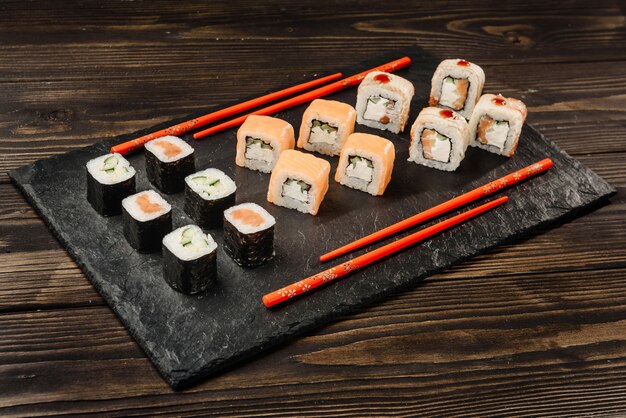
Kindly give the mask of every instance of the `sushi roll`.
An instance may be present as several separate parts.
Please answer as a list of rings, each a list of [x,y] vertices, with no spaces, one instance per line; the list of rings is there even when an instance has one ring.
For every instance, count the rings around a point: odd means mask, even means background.
[[[449,59],[441,62],[437,68],[432,78],[431,90],[429,100],[429,105],[433,107],[439,106],[449,108],[456,111],[466,119],[469,119],[478,100],[482,92],[485,80],[485,75],[481,67],[462,59]]]
[[[164,280],[174,289],[185,294],[193,294],[201,292],[213,286],[217,279],[217,270],[216,253],[217,245],[210,234],[206,234],[196,225],[187,225],[173,231],[165,236],[162,241],[163,267]]]
[[[328,189],[330,165],[327,161],[309,154],[294,150],[287,150],[282,153],[272,173],[268,189],[267,200],[274,204],[314,215],[316,215]]]
[[[156,192],[152,190],[147,190],[127,197],[122,201],[123,213],[123,228],[124,234],[130,245],[138,251],[144,253],[157,252],[161,247],[161,241],[165,235],[172,230],[172,222],[171,205]]]
[[[88,161],[86,165],[87,171],[87,199],[94,209],[100,214],[104,216],[110,216],[122,214],[122,207],[121,203],[124,198],[135,193],[135,170],[125,158],[117,154],[107,154]]]
[[[173,136],[164,136],[146,143],[145,147],[146,169],[147,176],[150,182],[160,191],[167,194],[172,194],[184,191],[184,178],[195,171],[195,164],[194,149],[188,144],[180,138]]]
[[[500,95],[485,94],[480,99],[475,108],[469,123],[470,133],[470,145],[481,148],[493,153],[509,157],[514,154],[518,144],[520,134],[527,115],[527,108],[522,101],[512,98],[506,98]]]
[[[409,146],[409,160],[425,166],[447,171],[455,171],[463,159],[469,142],[469,127],[465,118],[458,113],[448,109],[442,109],[434,107],[427,107],[420,112],[411,129],[411,142]]]
[[[358,90],[356,107],[358,123],[377,129],[386,130],[396,133],[403,132],[409,115],[411,100],[414,94],[414,86],[408,80],[393,74],[377,71],[373,71],[366,76],[360,84]]]
[[[356,117],[356,112],[354,108],[348,104],[336,101],[320,99],[315,99],[304,112],[303,116],[298,139],[298,147],[308,150],[332,156],[339,155],[342,147],[348,136],[354,132],[354,128]]]
[[[345,186],[368,193],[375,196],[383,194],[391,178],[395,157],[395,148],[392,142],[379,136],[361,133],[355,133],[349,136],[342,150],[335,175],[335,181]]]
[[[281,153],[285,150],[294,148],[295,143],[294,130],[291,124],[281,119],[267,116],[256,115],[252,115],[246,118],[246,119],[237,132],[237,142],[236,163],[238,166],[247,168],[265,173],[270,173],[274,167]]]
[[[233,180],[220,170],[211,168],[190,175],[185,178],[185,201],[184,205],[185,211],[200,227],[209,229],[221,227],[223,222],[223,214],[224,210],[235,204],[236,186]]]
[[[274,232],[275,218],[264,209],[255,203],[243,203],[224,210],[224,250],[236,263],[244,267],[256,267],[273,258],[274,254]]]

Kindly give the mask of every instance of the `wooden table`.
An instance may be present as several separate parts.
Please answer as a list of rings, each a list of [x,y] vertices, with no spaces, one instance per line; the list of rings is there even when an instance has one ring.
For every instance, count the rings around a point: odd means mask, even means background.
[[[83,3],[5,1],[0,4],[0,400],[0,416],[103,413],[109,415],[322,415],[343,416],[384,415],[463,416],[626,415],[626,74],[626,21],[623,2],[526,2],[524,6],[500,2],[455,0],[443,4],[396,2],[315,2],[315,6],[300,6],[300,1],[268,3],[249,0],[240,2],[114,1]],[[611,204],[575,220],[518,241],[429,279],[424,285],[370,307],[179,394],[170,389],[75,264],[10,182],[5,171],[31,162],[236,99],[265,92],[267,88],[363,61],[373,54],[416,43],[439,57],[462,57],[479,63],[487,72],[486,90],[522,98],[529,107],[528,121],[619,189]]]

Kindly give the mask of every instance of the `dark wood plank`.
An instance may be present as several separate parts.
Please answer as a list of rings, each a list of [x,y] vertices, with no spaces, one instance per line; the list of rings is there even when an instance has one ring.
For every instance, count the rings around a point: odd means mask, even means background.
[[[455,414],[481,417],[492,412],[516,417],[521,411],[530,414],[602,413],[625,407],[626,367],[626,268],[584,272],[467,279],[441,278],[328,326],[320,332],[277,349],[260,361],[249,363],[177,395],[164,384],[109,310],[103,307],[0,315],[0,325],[4,331],[0,337],[0,414],[5,415],[33,415],[39,412],[83,414],[98,411],[114,415],[145,414],[279,414],[312,415],[345,413],[350,416],[396,412],[411,415]],[[575,402],[577,410],[569,409]]]
[[[186,68],[179,74],[186,78],[170,80],[166,83],[147,80],[141,82],[125,79],[106,78],[106,90],[89,80],[48,82],[0,83],[0,94],[9,94],[19,87],[28,92],[14,101],[0,104],[7,113],[0,112],[0,173],[43,158],[94,143],[101,139],[134,131],[205,109],[208,104],[222,104],[266,91],[266,87],[258,83],[259,77],[266,81],[268,76],[260,75],[253,69],[239,68],[218,80],[209,70],[201,75]],[[626,151],[626,120],[622,110],[626,102],[626,85],[623,68],[606,63],[574,64],[486,66],[488,76],[485,91],[499,92],[523,99],[529,106],[529,121],[572,155]],[[270,85],[282,85],[294,83],[310,78],[314,72],[312,68],[299,71],[283,68],[273,73]],[[189,87],[191,79],[196,79],[195,85],[207,86],[199,89]],[[1,175],[0,182],[8,182],[7,176]],[[150,91],[150,98],[146,98],[146,91]]]

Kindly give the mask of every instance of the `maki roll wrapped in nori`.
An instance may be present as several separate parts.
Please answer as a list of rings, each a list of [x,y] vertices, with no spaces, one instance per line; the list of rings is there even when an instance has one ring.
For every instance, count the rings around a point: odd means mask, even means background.
[[[195,171],[195,164],[194,149],[188,144],[180,138],[173,136],[165,136],[153,140],[145,144],[146,171],[149,181],[159,190],[164,193],[169,194],[181,192],[184,190],[184,178]]]
[[[210,234],[204,234],[200,228],[194,225],[188,225],[177,229],[165,236],[162,241],[163,255],[163,270],[164,278],[171,287],[180,292],[187,294],[193,294],[201,292],[213,286],[217,279],[217,270],[216,253],[217,245]]]
[[[135,170],[126,159],[119,154],[107,154],[91,160],[87,162],[86,166],[87,170],[87,199],[95,210],[103,216],[112,216],[122,214],[122,208],[121,203],[124,198],[135,193]]]
[[[145,253],[155,252],[161,250],[161,241],[165,235],[172,230],[172,224],[171,205],[156,192],[152,190],[148,190],[127,197],[122,201],[123,213],[123,230],[126,238],[133,248],[140,252]]]
[[[245,267],[256,267],[273,258],[274,254],[274,249],[273,245],[275,218],[264,209],[255,203],[243,203],[228,209],[224,212],[224,251],[238,264]]]
[[[185,211],[200,227],[209,229],[221,227],[223,223],[223,211],[235,204],[236,186],[233,180],[220,170],[210,168],[190,175],[185,178]]]

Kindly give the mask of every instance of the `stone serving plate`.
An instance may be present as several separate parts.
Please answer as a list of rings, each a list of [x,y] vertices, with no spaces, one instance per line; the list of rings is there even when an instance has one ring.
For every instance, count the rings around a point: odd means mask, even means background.
[[[559,222],[586,208],[600,204],[615,192],[606,182],[528,125],[524,127],[516,155],[509,159],[471,148],[456,173],[448,173],[408,163],[409,128],[401,135],[377,131],[357,125],[356,131],[379,134],[393,141],[396,147],[396,163],[392,179],[384,196],[376,197],[340,186],[332,178],[339,158],[327,158],[332,165],[330,188],[317,217],[271,205],[265,200],[269,175],[235,167],[235,129],[225,131],[207,140],[194,142],[197,170],[216,166],[237,181],[237,203],[252,201],[260,204],[276,217],[275,238],[276,255],[274,260],[256,269],[240,268],[218,247],[218,285],[200,296],[186,296],[171,289],[162,278],[161,254],[142,255],[133,250],[123,237],[121,216],[106,218],[99,216],[86,201],[85,165],[88,160],[107,152],[110,146],[178,122],[172,121],[143,131],[105,140],[91,146],[39,161],[12,171],[10,176],[121,320],[167,381],[175,388],[187,386],[288,339],[320,327],[339,315],[382,298],[395,291],[413,286],[429,275],[542,227]],[[261,295],[328,267],[319,263],[318,257],[325,252],[546,157],[553,159],[554,166],[549,172],[493,196],[509,195],[510,200],[507,204],[410,249],[328,285],[284,306],[268,311],[261,302]],[[413,58],[412,67],[396,73],[414,82],[416,89],[409,123],[413,122],[420,109],[427,104],[431,76],[438,62],[418,48],[410,48],[343,71],[349,75],[405,55]],[[183,210],[183,197],[182,193],[165,197],[172,203],[174,228],[190,222]],[[137,172],[137,190],[151,188],[146,178],[143,153],[128,157]],[[305,105],[277,114],[291,123],[297,131]],[[329,97],[355,105],[356,87]],[[222,242],[222,230],[209,230],[220,246]],[[351,256],[344,256],[336,261],[346,261]]]

